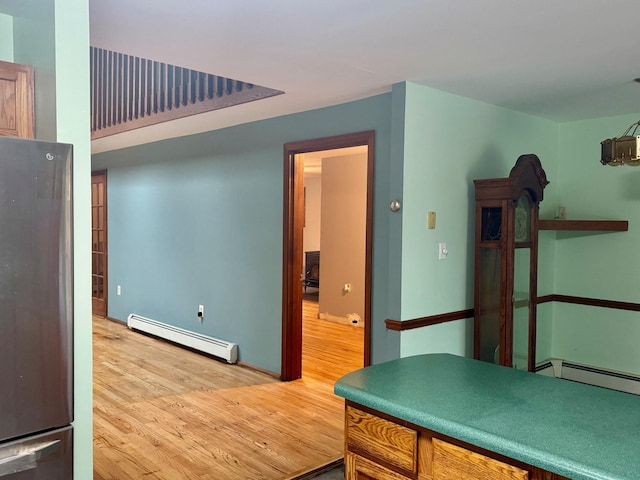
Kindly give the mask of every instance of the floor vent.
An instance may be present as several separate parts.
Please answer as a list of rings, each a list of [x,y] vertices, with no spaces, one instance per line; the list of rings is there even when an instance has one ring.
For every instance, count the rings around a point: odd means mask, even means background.
[[[237,353],[238,345],[211,337],[180,328],[134,314],[130,314],[127,320],[127,324],[130,329],[147,333],[170,341],[226,360],[228,363],[233,364],[237,362]]]

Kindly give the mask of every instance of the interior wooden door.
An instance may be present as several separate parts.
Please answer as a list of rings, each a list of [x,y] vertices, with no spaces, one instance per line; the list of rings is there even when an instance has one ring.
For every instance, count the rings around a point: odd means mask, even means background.
[[[33,68],[29,66],[0,61],[0,135],[34,139],[34,85]]]
[[[106,189],[107,181],[106,172],[92,173],[91,190],[92,234],[92,310],[94,315],[106,316],[107,312],[107,216]]]

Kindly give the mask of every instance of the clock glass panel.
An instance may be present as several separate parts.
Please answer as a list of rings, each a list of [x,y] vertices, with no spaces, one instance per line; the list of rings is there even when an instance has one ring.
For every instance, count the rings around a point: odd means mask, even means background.
[[[481,241],[485,242],[498,241],[501,239],[502,227],[502,208],[498,207],[486,207],[482,209],[482,214],[481,223],[482,227],[481,236]]]
[[[525,194],[519,197],[515,210],[515,242],[531,242],[531,208],[529,200]]]

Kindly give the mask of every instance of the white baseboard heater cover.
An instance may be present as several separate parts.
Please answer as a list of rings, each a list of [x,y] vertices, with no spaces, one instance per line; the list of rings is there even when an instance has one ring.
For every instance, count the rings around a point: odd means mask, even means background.
[[[132,313],[128,317],[127,324],[130,329],[141,331],[208,354],[224,359],[227,363],[234,364],[237,362],[237,353],[238,345],[236,344],[183,329]]]
[[[550,359],[543,362],[536,367],[536,373],[540,374],[606,388],[625,392],[637,395],[640,395],[640,377],[632,374],[605,369],[582,364],[575,363],[561,359]]]

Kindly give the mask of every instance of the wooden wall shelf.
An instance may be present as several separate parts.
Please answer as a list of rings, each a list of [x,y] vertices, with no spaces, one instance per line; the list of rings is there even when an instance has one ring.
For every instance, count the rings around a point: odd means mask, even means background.
[[[577,220],[555,219],[546,220],[540,219],[538,225],[540,230],[573,231],[613,231],[628,231],[628,221],[624,220]]]

